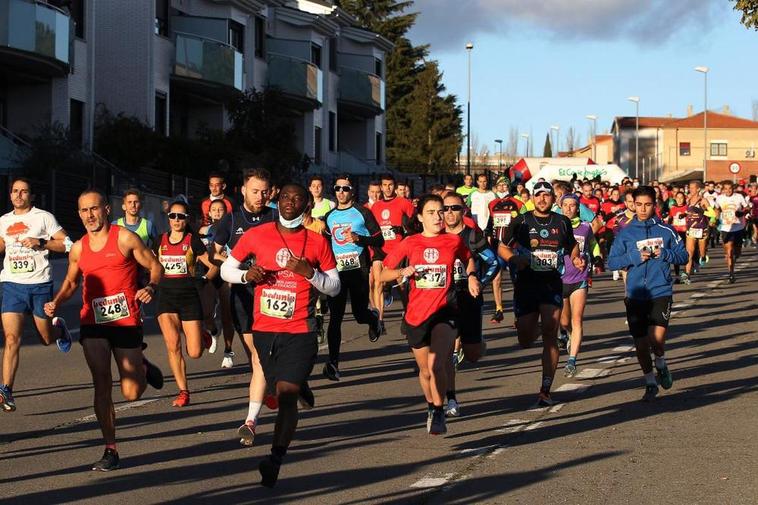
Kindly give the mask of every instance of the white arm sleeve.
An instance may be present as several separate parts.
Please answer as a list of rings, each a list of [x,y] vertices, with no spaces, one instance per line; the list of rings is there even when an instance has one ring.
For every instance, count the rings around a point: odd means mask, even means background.
[[[228,256],[226,260],[221,264],[220,273],[222,279],[232,284],[246,284],[243,280],[243,275],[246,271],[239,268],[241,263],[232,256]]]
[[[323,273],[319,271],[314,271],[314,276],[308,280],[318,291],[328,296],[336,296],[340,291],[341,287],[341,283],[337,269],[336,268]]]

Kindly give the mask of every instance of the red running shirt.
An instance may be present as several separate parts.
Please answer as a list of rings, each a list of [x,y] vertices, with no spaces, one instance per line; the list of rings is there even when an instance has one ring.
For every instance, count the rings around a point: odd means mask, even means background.
[[[593,214],[597,215],[601,207],[601,201],[596,197],[592,196],[588,198],[582,195],[580,198],[580,203],[583,204],[591,210]]]
[[[403,238],[402,234],[398,229],[403,227],[403,215],[412,219],[416,211],[411,201],[402,197],[396,197],[391,200],[379,200],[373,203],[371,210],[379,225],[385,241],[382,249],[388,253],[393,250],[400,242]]]
[[[401,241],[388,255],[384,261],[384,266],[393,269],[398,267],[402,260],[407,259],[410,266],[416,267],[418,273],[416,277],[410,280],[410,289],[408,306],[405,316],[406,323],[417,327],[442,308],[456,303],[453,277],[455,260],[460,259],[465,265],[471,257],[471,253],[464,240],[458,235],[444,233],[434,237],[426,237],[421,234],[412,235]]]
[[[331,249],[329,240],[312,231],[303,229],[293,234],[280,233],[275,222],[260,225],[245,232],[231,251],[231,256],[243,263],[250,258],[255,258],[255,263],[271,274],[267,280],[255,286],[255,292],[253,312],[254,318],[253,331],[296,334],[316,331],[315,307],[318,294],[316,289],[302,276],[284,268],[290,256],[303,257],[314,269],[324,272],[336,269],[336,262]]]
[[[675,231],[680,232],[687,232],[687,211],[688,207],[686,204],[681,206],[672,206],[669,210],[669,215],[671,222],[671,224]]]
[[[100,251],[91,251],[88,234],[82,238],[82,249],[78,264],[83,276],[82,298],[83,304],[80,314],[80,325],[127,326],[142,326],[139,306],[135,298],[137,290],[137,262],[133,257],[125,258],[118,246],[118,237],[121,226],[111,225],[105,245]]]

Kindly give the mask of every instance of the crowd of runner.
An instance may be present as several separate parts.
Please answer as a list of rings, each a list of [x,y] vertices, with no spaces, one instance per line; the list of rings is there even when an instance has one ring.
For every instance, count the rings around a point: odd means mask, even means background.
[[[92,470],[107,471],[119,468],[110,364],[116,363],[124,399],[137,400],[149,385],[161,390],[164,374],[144,356],[143,325],[144,304],[150,304],[160,327],[177,390],[172,406],[182,409],[191,403],[185,359],[215,353],[222,338],[221,369],[234,366],[236,333],[251,369],[248,409],[236,434],[243,446],[253,445],[263,405],[276,412],[271,453],[258,464],[263,486],[273,487],[297,426],[299,409],[314,408],[315,397],[307,384],[323,341],[328,349],[321,372],[329,381],[340,381],[342,326],[348,299],[355,322],[366,327],[368,341],[376,344],[387,331],[383,315],[397,297],[402,307],[401,331],[413,356],[426,406],[426,431],[433,436],[447,433],[446,418],[462,415],[455,388],[455,371],[463,361],[476,362],[486,353],[483,326],[484,291],[491,287],[495,303],[490,323],[504,325],[503,278],[513,285],[513,325],[523,348],[542,340],[542,369],[536,401],[539,406],[552,406],[551,390],[562,349],[567,353],[563,375],[576,376],[583,335],[583,317],[593,276],[610,269],[614,281],[623,282],[626,319],[644,379],[646,402],[674,384],[664,356],[674,283],[696,283],[714,247],[723,247],[729,283],[735,283],[735,267],[744,246],[758,247],[758,185],[731,182],[643,185],[628,177],[615,186],[598,180],[532,181],[531,187],[499,177],[490,188],[489,175],[465,176],[463,186],[437,184],[415,199],[409,186],[388,173],[369,183],[362,194],[349,174],[328,182],[316,175],[305,186],[294,182],[275,186],[267,170],[251,169],[243,172],[239,203],[229,196],[223,175],[209,176],[210,195],[194,210],[183,196],[164,206],[166,223],[152,223],[142,215],[142,196],[137,189],[126,190],[122,200],[123,217],[110,221],[114,210],[104,192],[92,188],[79,195],[77,211],[86,233],[75,243],[50,213],[33,206],[32,182],[19,177],[10,184],[11,211],[0,217],[0,252],[4,253],[2,273],[2,321],[5,338],[0,389],[0,407],[8,413],[16,410],[13,393],[25,316],[30,314],[42,342],[69,353],[73,339],[59,308],[81,288],[79,340],[93,378],[95,411],[106,449]],[[54,294],[49,253],[67,254],[69,267],[60,289]]]

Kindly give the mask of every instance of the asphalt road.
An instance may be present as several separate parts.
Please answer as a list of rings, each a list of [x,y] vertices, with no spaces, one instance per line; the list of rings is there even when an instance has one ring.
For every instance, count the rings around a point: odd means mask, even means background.
[[[676,383],[653,404],[641,404],[642,381],[624,321],[622,285],[605,274],[595,280],[587,310],[585,343],[579,361],[582,378],[564,379],[560,369],[553,390],[558,404],[550,409],[532,410],[540,379],[539,349],[519,349],[509,313],[503,326],[484,323],[489,351],[479,364],[465,364],[457,378],[463,416],[448,423],[448,435],[434,438],[425,432],[426,409],[407,347],[399,333],[399,301],[388,315],[388,334],[375,344],[368,343],[366,331],[351,320],[345,323],[341,383],[323,380],[319,362],[311,379],[318,406],[302,415],[296,437],[274,491],[260,487],[257,463],[269,450],[275,415],[265,409],[254,448],[240,448],[234,433],[246,414],[248,370],[240,358],[232,370],[220,370],[221,353],[188,362],[193,405],[180,410],[170,406],[177,389],[169,376],[163,391],[148,390],[140,402],[124,403],[116,386],[119,449],[122,469],[106,474],[90,472],[88,467],[102,455],[101,436],[92,412],[90,377],[79,345],[67,355],[39,345],[31,334],[25,340],[15,392],[18,410],[11,414],[0,412],[0,501],[10,503],[296,503],[551,503],[656,503],[757,503],[758,440],[754,433],[758,417],[757,284],[753,282],[758,256],[752,249],[742,259],[736,285],[727,285],[719,252],[691,286],[677,286],[667,355]],[[147,320],[147,355],[169,373],[165,348],[152,320]],[[67,307],[67,318],[76,322],[75,307]]]

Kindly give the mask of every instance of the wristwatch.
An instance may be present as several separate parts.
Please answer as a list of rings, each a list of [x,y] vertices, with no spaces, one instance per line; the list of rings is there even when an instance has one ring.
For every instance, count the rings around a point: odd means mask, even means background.
[[[39,243],[38,248],[41,250],[45,249],[45,245],[47,244],[47,240],[43,238],[40,238],[38,239]]]

